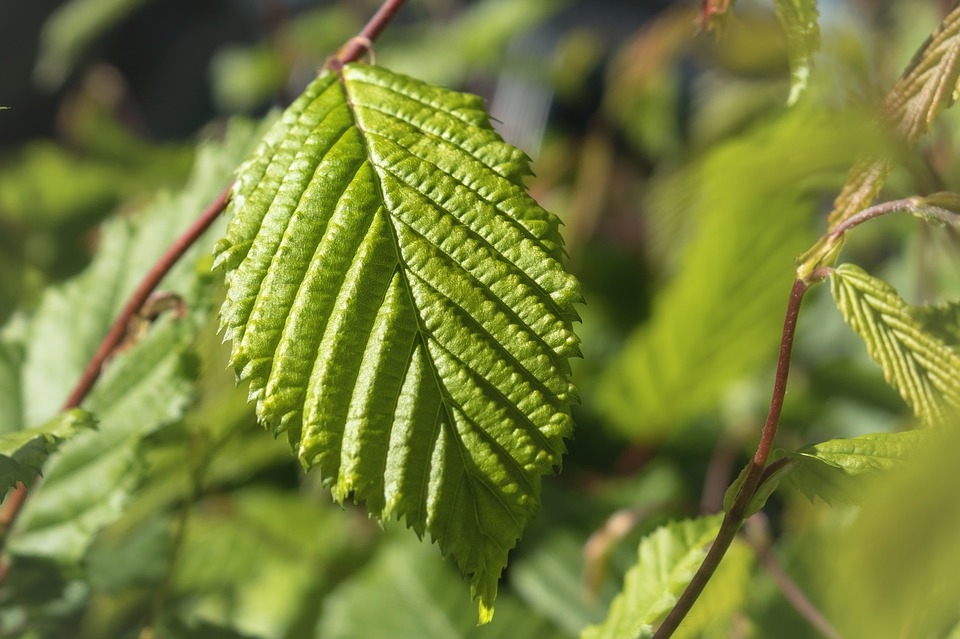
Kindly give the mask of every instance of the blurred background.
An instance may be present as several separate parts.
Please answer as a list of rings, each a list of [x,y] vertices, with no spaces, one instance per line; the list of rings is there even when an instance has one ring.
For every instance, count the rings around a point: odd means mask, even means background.
[[[879,101],[949,7],[947,2],[826,0],[820,3],[821,48],[799,102],[788,108],[791,83],[787,38],[770,2],[744,1],[713,33],[700,32],[698,3],[630,0],[410,0],[369,54],[378,65],[485,97],[501,134],[532,157],[535,175],[527,182],[537,201],[563,219],[570,267],[583,283],[587,304],[581,309],[584,359],[574,363],[583,403],[575,408],[577,431],[561,476],[545,481],[544,510],[525,537],[507,574],[505,591],[544,621],[529,636],[574,636],[585,624],[598,621],[636,555],[636,540],[671,517],[716,511],[729,480],[749,457],[765,413],[794,258],[822,232],[830,205],[858,154],[895,145],[870,126]],[[380,5],[369,0],[0,0],[0,106],[0,194],[0,322],[35,308],[45,287],[80,273],[98,248],[98,223],[111,216],[134,215],[160,190],[175,191],[187,182],[199,142],[222,139],[230,118],[256,120],[291,101]],[[805,305],[779,445],[791,450],[811,441],[905,428],[912,418],[840,318],[826,290],[818,290]],[[262,595],[261,567],[176,590],[185,620],[241,629],[249,636],[301,637],[318,622],[329,637],[363,618],[362,606],[352,599],[350,580],[390,582],[388,567],[407,575],[409,557],[387,545],[375,557],[376,531],[359,509],[347,508],[351,528],[332,524],[342,555],[310,554],[327,576],[316,584],[303,574],[301,598],[321,599],[342,586],[330,615],[279,606],[267,626],[210,597],[213,588],[240,599]],[[844,256],[894,283],[915,304],[960,294],[955,237],[907,219],[887,219],[859,230]],[[206,525],[271,509],[318,480],[300,475],[281,444],[210,489]],[[890,178],[885,198],[960,188],[960,168],[955,156],[960,119],[949,111]],[[727,637],[733,615],[749,616],[750,637],[819,637],[784,601],[769,578],[762,577],[724,612],[712,636]],[[768,508],[781,558],[804,587],[815,588],[814,562],[797,543],[828,518],[801,495],[788,493]],[[145,604],[115,595],[106,604],[79,612],[88,636],[119,628]],[[164,523],[137,520],[100,539],[106,549],[134,529],[147,544]],[[207,406],[255,432],[247,442],[270,440],[254,426],[249,409],[229,399],[230,410]],[[604,526],[616,512],[627,512],[632,523],[622,537]],[[601,550],[584,564],[582,548],[598,530]],[[202,563],[206,546],[201,534],[184,561]],[[273,500],[248,491],[266,486],[282,495]],[[378,573],[357,573],[368,561],[388,566]],[[416,562],[436,559],[432,550],[413,550]],[[218,508],[235,497],[234,510]]]

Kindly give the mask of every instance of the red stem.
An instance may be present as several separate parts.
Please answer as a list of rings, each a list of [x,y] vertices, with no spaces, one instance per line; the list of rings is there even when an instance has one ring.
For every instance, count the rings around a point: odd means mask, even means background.
[[[122,341],[131,318],[138,312],[156,287],[183,255],[210,226],[225,209],[230,191],[229,185],[203,212],[187,231],[180,236],[151,268],[129,299],[83,372],[80,378],[62,407],[63,411],[80,406],[101,374],[104,363]],[[0,532],[9,531],[23,507],[27,494],[27,487],[22,482],[5,498],[0,515]]]
[[[785,317],[773,390],[768,414],[755,455],[749,466],[739,493],[731,507],[724,517],[717,536],[695,575],[655,634],[653,639],[666,639],[671,637],[692,607],[717,568],[743,523],[749,504],[759,485],[766,464],[772,449],[783,406],[797,321],[803,297],[808,288],[808,284],[797,278],[792,287]]]
[[[346,64],[357,60],[370,47],[372,43],[392,20],[406,0],[386,0],[361,30],[359,34],[349,41],[328,64],[330,68],[337,70]]]

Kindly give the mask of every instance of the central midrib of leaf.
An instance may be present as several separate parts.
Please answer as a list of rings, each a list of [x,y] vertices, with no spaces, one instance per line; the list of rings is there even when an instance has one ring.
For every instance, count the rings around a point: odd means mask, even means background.
[[[421,535],[427,532],[473,577],[474,593],[489,606],[508,553],[538,502],[540,477],[558,464],[571,428],[569,405],[574,398],[567,359],[579,353],[571,328],[580,289],[560,264],[562,250],[557,221],[530,198],[522,184],[529,160],[495,135],[479,98],[428,86],[374,67],[352,65],[320,77],[294,104],[238,176],[227,237],[218,244],[218,263],[227,266],[228,292],[221,323],[234,345],[232,361],[241,379],[247,379],[261,419],[277,433],[285,432],[305,466],[319,466],[336,499],[362,499],[378,517],[402,516]]]

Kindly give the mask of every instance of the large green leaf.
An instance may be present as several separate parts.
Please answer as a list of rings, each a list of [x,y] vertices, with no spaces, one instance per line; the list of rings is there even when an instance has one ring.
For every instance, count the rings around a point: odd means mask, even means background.
[[[588,627],[581,635],[581,639],[634,639],[651,637],[657,623],[673,606],[701,563],[706,553],[706,545],[714,539],[719,529],[722,514],[708,517],[675,522],[661,528],[642,540],[638,552],[638,561],[626,574],[623,590],[612,603],[607,618],[602,624]]]
[[[564,271],[558,221],[527,196],[522,181],[529,170],[525,154],[503,142],[492,129],[480,98],[432,87],[376,67],[349,64],[340,72],[324,72],[290,108],[237,177],[227,236],[217,244],[217,263],[227,268],[228,294],[222,310],[222,328],[233,344],[232,364],[241,380],[248,380],[259,418],[276,433],[285,432],[304,467],[319,466],[337,501],[353,496],[380,518],[401,517],[421,535],[427,531],[469,576],[484,620],[491,614],[497,580],[525,524],[538,505],[540,477],[559,463],[572,427],[569,406],[575,396],[567,359],[578,354],[578,341],[571,328],[580,294],[576,280]]]
[[[903,300],[889,284],[871,276],[855,265],[843,264],[835,269],[831,277],[831,290],[844,319],[864,341],[871,357],[880,365],[886,381],[898,390],[917,416],[927,423],[938,423],[955,414],[960,402],[960,354],[927,328],[936,316],[933,312],[917,309]]]

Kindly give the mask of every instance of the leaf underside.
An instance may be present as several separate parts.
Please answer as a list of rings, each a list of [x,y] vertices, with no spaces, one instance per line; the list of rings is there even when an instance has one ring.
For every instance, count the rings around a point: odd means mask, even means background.
[[[956,413],[960,405],[960,354],[929,330],[930,313],[912,306],[902,299],[890,285],[869,275],[860,268],[850,264],[844,264],[835,269],[831,277],[831,290],[844,319],[864,341],[871,357],[880,365],[886,381],[897,389],[919,418],[929,424],[941,423]]]
[[[480,98],[433,87],[376,67],[348,64],[340,72],[325,71],[287,111],[240,173],[234,188],[226,237],[217,244],[217,264],[226,268],[228,289],[220,324],[233,349],[231,363],[241,380],[248,381],[259,419],[276,434],[285,432],[304,467],[318,466],[335,499],[362,500],[379,519],[402,518],[420,535],[428,533],[471,579],[473,595],[480,600],[481,618],[488,619],[506,557],[539,502],[540,477],[558,465],[572,427],[569,404],[576,399],[567,358],[580,354],[572,326],[580,296],[578,282],[563,269],[559,222],[528,196],[521,180],[529,173],[528,158],[494,133]]]

